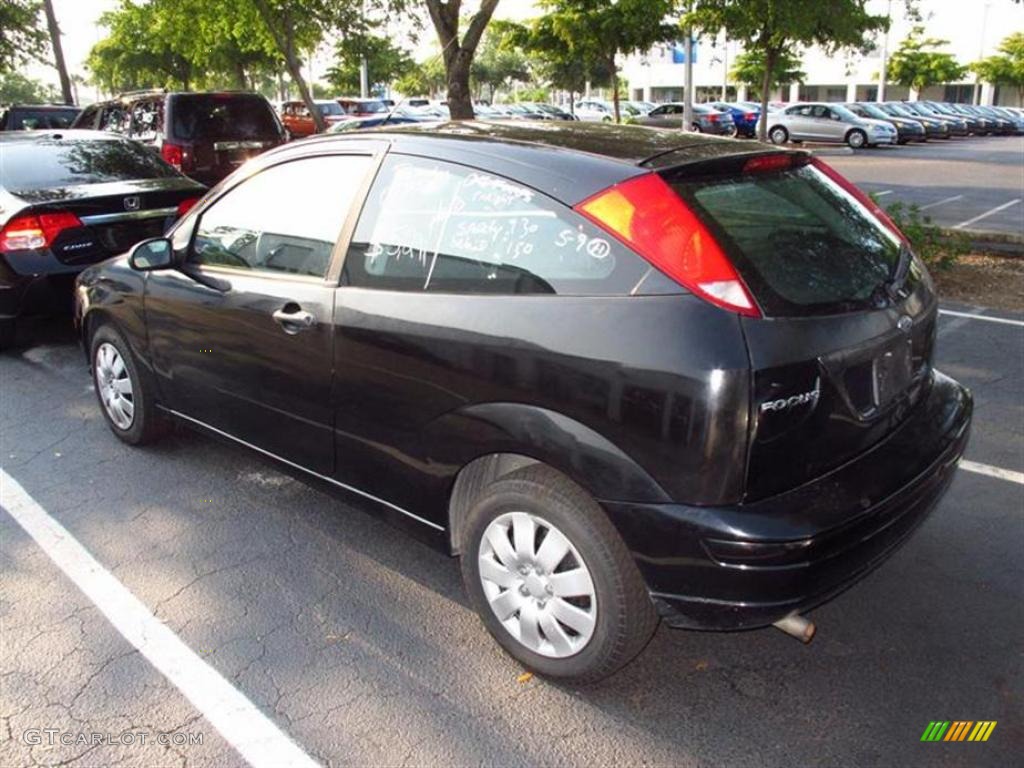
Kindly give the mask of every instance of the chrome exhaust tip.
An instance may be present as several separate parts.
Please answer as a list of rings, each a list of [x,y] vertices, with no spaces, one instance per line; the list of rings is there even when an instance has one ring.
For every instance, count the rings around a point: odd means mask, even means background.
[[[774,623],[773,626],[806,644],[810,643],[815,635],[816,630],[816,626],[813,622],[798,614],[792,614]]]

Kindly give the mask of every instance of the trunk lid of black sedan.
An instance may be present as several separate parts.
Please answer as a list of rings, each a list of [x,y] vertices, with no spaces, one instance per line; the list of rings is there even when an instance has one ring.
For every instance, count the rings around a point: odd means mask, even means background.
[[[921,398],[929,382],[936,327],[937,303],[930,277],[901,234],[869,198],[823,163],[798,154],[772,154],[757,158],[737,158],[662,171],[663,177],[702,223],[730,260],[757,311],[740,311],[751,364],[751,414],[745,499],[751,502],[801,485],[845,463],[891,434]]]
[[[63,132],[3,143],[0,147],[0,223],[3,235],[0,250],[13,271],[24,275],[48,271],[40,254],[46,251],[70,271],[123,252],[141,240],[162,235],[167,226],[203,194],[205,187],[183,176],[140,145],[124,139],[71,132]]]

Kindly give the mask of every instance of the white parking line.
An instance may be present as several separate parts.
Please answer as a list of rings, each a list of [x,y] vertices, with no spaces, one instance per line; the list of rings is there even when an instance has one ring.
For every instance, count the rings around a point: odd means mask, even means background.
[[[963,198],[963,195],[956,195],[918,207],[918,210],[923,211],[934,207],[959,200]]]
[[[1024,485],[1024,473],[1000,468],[967,460],[962,459],[959,464],[960,468],[969,472],[975,473],[1009,481],[1020,485]]]
[[[967,318],[1015,326],[1024,327],[1024,321],[982,315],[948,310],[940,309],[938,314],[962,318]]]
[[[106,569],[59,523],[40,506],[15,479],[0,468],[0,504],[64,573],[102,612],[119,632],[174,685],[249,764],[257,768],[276,768],[280,766],[315,768],[316,763],[251,702],[197,655]]]
[[[884,191],[880,191],[873,193],[875,196],[879,197],[887,195],[892,194],[892,190],[882,190]]]
[[[981,214],[975,217],[955,225],[952,229],[958,229],[966,227],[981,220],[997,213],[1021,202],[1021,199],[1014,199]]]

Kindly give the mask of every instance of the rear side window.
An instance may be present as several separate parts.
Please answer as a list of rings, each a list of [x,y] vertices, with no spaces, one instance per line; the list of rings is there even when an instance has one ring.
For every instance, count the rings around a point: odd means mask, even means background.
[[[65,139],[51,139],[13,144],[0,144],[0,186],[11,191],[25,191],[135,179],[149,179],[175,177],[180,175],[151,151],[136,143],[117,138],[89,140]]]
[[[328,156],[296,160],[268,168],[233,188],[203,212],[197,224],[189,261],[197,264],[316,277],[325,277],[333,248],[362,181],[370,166],[370,158],[365,156]]]
[[[457,293],[602,295],[627,295],[647,279],[652,268],[642,259],[571,210],[532,189],[509,180],[463,166],[420,158],[392,155],[387,158],[368,197],[345,261],[344,284],[391,290]],[[650,287],[665,286],[665,278],[650,280]]]
[[[267,140],[279,138],[280,134],[278,122],[268,102],[260,96],[243,94],[190,94],[174,97],[170,106],[171,122],[170,131],[172,138],[188,141],[205,140]]]
[[[689,206],[708,224],[767,314],[776,316],[836,313],[871,307],[876,291],[892,275],[898,263],[900,247],[898,239],[850,195],[810,165],[795,169],[771,173],[751,173],[736,177],[668,181]]]

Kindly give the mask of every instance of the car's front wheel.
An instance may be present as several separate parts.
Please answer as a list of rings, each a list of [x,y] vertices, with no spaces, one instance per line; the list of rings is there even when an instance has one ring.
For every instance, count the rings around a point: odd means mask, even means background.
[[[865,133],[857,128],[849,132],[846,139],[846,142],[850,148],[857,149],[864,147],[867,142],[867,137]]]
[[[144,444],[159,436],[166,428],[166,420],[156,411],[154,399],[146,381],[141,377],[135,360],[129,346],[119,332],[109,325],[102,325],[93,333],[90,344],[93,381],[102,412],[110,428],[119,439],[133,445]]]
[[[651,637],[658,620],[647,589],[623,541],[595,501],[578,486],[545,465],[532,465],[493,482],[483,493],[469,513],[462,544],[462,574],[469,597],[487,628],[505,650],[527,667],[543,675],[586,682],[601,679],[621,668],[639,653]]]

